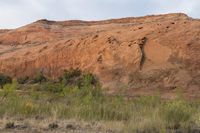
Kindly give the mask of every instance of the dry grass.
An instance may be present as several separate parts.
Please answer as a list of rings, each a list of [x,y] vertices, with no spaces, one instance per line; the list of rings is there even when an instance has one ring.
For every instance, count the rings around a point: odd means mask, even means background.
[[[180,129],[187,131],[191,128],[200,126],[200,102],[187,101],[180,97],[175,100],[166,101],[162,101],[159,95],[142,97],[136,99],[128,100],[120,96],[108,97],[103,95],[99,86],[93,86],[86,81],[84,85],[80,86],[70,86],[62,85],[62,83],[50,83],[48,82],[40,84],[32,84],[20,85],[15,82],[6,85],[0,93],[1,104],[0,113],[1,120],[0,121],[1,125],[5,125],[6,123],[14,121],[9,118],[23,118],[26,124],[35,128],[39,127],[39,128],[43,129],[47,128],[49,123],[56,122],[61,126],[63,121],[74,119],[76,124],[79,121],[97,122],[101,123],[101,127],[105,130],[113,130],[116,132],[165,132],[170,129]],[[37,120],[41,118],[41,120]]]

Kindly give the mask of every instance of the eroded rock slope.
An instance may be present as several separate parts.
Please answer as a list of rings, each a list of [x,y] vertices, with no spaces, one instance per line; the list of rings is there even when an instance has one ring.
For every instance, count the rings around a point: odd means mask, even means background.
[[[41,20],[20,28],[11,30],[0,30],[0,72],[8,74],[14,77],[32,76],[38,71],[43,71],[46,76],[55,79],[62,74],[65,69],[73,68],[77,68],[94,73],[99,79],[105,88],[110,88],[111,92],[122,90],[130,95],[148,95],[158,91],[166,97],[171,97],[175,92],[176,88],[180,88],[183,93],[191,97],[200,97],[200,21],[189,17],[181,13],[179,14],[171,14],[133,18],[116,19],[112,20],[87,22],[85,21],[64,21],[60,22],[44,20]]]

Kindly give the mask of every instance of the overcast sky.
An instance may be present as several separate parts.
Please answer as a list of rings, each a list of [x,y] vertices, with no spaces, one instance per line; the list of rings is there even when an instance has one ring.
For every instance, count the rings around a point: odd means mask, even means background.
[[[0,0],[0,28],[16,28],[40,19],[61,20],[77,19],[86,20],[99,20],[112,18],[131,17],[141,16],[155,14],[182,12],[187,14],[192,17],[196,18],[200,18],[200,0]]]

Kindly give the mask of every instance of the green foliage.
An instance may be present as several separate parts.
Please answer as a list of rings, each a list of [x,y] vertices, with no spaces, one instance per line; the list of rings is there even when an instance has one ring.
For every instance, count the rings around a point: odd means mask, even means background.
[[[45,82],[47,83],[43,83],[40,87],[40,88],[39,92],[40,91],[50,92],[56,94],[57,93],[61,93],[63,91],[63,87],[62,84],[57,83]]]
[[[78,68],[76,69],[72,69],[72,68],[69,70],[65,70],[63,76],[59,78],[61,82],[65,84],[66,85],[78,85],[80,80],[81,72]]]
[[[79,88],[83,86],[87,86],[86,87],[91,85],[95,85],[97,84],[97,80],[96,80],[94,75],[90,73],[82,73],[81,70],[77,69],[71,69],[69,70],[65,70],[65,71],[62,77],[59,78],[59,79],[64,85],[69,86],[78,86]]]
[[[41,72],[37,73],[38,74],[34,77],[33,81],[34,79],[34,83],[40,83],[41,84],[43,82],[47,81],[47,78],[42,74],[44,73]]]
[[[2,91],[0,91],[0,117],[7,116],[23,116],[30,117],[38,115],[49,117],[53,117],[67,119],[92,120],[115,121],[124,123],[124,128],[123,132],[166,132],[166,128],[185,127],[189,127],[191,122],[197,123],[197,118],[199,119],[199,111],[200,103],[190,104],[184,100],[180,99],[165,101],[162,100],[159,94],[154,96],[145,96],[127,100],[126,97],[118,96],[108,96],[103,93],[102,89],[94,75],[87,73],[82,73],[79,69],[66,71],[62,78],[61,82],[51,82],[46,80],[42,73],[39,73],[34,80],[42,84],[34,84],[18,85],[15,80],[10,84],[5,84]],[[20,91],[14,91],[20,87]],[[24,89],[26,93],[21,93]],[[198,116],[194,120],[193,116]]]
[[[182,126],[183,125],[189,126],[192,120],[192,116],[196,114],[191,110],[199,110],[200,104],[196,104],[192,106],[186,102],[182,100],[166,101],[162,101],[159,96],[153,96],[143,97],[137,98],[133,100],[125,100],[125,98],[121,96],[105,96],[102,92],[100,87],[87,84],[82,86],[67,86],[60,83],[51,83],[47,82],[40,84],[29,85],[34,86],[29,93],[21,95],[16,93],[15,91],[17,87],[17,82],[13,80],[13,83],[4,86],[4,94],[7,94],[6,98],[2,101],[0,101],[1,106],[0,111],[0,116],[8,115],[9,116],[23,116],[30,117],[38,115],[49,117],[53,117],[65,119],[71,119],[91,120],[116,121],[121,122],[121,121],[125,124],[124,128],[124,132],[134,132],[138,131],[145,132],[166,132],[167,127],[173,128],[178,124]]]
[[[71,68],[70,70],[65,70],[64,73],[63,78],[67,79],[65,80],[75,77],[79,77],[81,74],[81,69],[80,71],[77,67],[76,69]]]
[[[17,82],[20,84],[25,84],[29,81],[29,77],[27,76],[19,78],[18,77]]]
[[[0,87],[3,88],[3,84],[4,85],[8,83],[11,83],[12,81],[11,77],[8,76],[3,74],[0,74]]]
[[[89,73],[87,73],[83,75],[83,83],[81,83],[85,86],[95,85],[97,82],[93,74]]]
[[[189,121],[190,121],[190,120],[192,116],[192,110],[190,105],[186,102],[182,100],[174,100],[176,101],[169,102],[165,105],[164,110],[164,114],[163,112],[164,118],[169,126],[173,127],[176,126],[174,127],[180,126]]]
[[[16,80],[12,80],[14,81],[10,84],[7,84],[3,86],[3,95],[6,96],[13,96],[14,95],[17,88],[18,83],[17,82]]]

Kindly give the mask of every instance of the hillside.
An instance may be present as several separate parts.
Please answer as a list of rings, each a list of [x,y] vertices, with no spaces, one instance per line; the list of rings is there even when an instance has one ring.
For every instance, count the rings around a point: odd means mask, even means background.
[[[26,76],[34,76],[38,71],[42,71],[48,77],[52,79],[56,79],[66,70],[72,68],[78,68],[84,71],[88,71],[95,74],[105,89],[109,87],[109,93],[114,93],[123,90],[130,96],[149,95],[159,91],[163,97],[172,98],[176,92],[178,87],[186,96],[194,98],[200,96],[200,20],[193,19],[184,14],[171,14],[133,18],[114,19],[103,21],[90,21],[92,22],[74,20],[70,21],[56,21],[40,20],[20,28],[9,30],[0,30],[0,72],[16,78]]]

